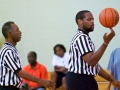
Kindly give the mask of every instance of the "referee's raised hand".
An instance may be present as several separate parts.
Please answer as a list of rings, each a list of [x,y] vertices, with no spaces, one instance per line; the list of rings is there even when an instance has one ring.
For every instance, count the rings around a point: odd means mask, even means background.
[[[105,43],[108,44],[109,44],[109,43],[115,35],[115,33],[113,29],[111,28],[110,27],[110,32],[109,33],[105,33],[103,37]]]
[[[50,89],[54,88],[55,87],[55,83],[53,81],[49,80],[43,80],[41,79],[39,83],[41,85]]]

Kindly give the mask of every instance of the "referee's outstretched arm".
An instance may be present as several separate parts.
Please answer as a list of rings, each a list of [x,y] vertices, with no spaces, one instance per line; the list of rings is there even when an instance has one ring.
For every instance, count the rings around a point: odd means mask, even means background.
[[[16,73],[18,77],[21,77],[25,79],[30,81],[35,82],[42,85],[42,86],[46,87],[50,89],[54,87],[55,87],[55,83],[49,80],[44,80],[33,76],[22,70],[20,70],[20,71]]]
[[[112,76],[105,72],[101,66],[100,65],[100,70],[98,74],[98,75],[107,80],[112,84],[115,88],[120,89],[120,82],[114,79],[113,76]]]

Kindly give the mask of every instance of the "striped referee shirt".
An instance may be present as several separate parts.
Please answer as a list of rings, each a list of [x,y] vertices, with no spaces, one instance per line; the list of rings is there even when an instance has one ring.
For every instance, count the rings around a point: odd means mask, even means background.
[[[0,51],[0,86],[14,86],[18,88],[20,88],[21,84],[20,81],[21,83],[21,78],[16,75],[16,73],[20,71],[22,69],[21,66],[20,60],[17,49],[11,44],[7,42],[3,45],[3,46]]]
[[[83,60],[82,57],[88,53],[91,52],[95,52],[95,47],[93,43],[88,35],[89,34],[87,34],[81,30],[77,30],[77,31],[71,42],[70,47],[70,52],[69,50],[70,56],[70,57],[68,65],[68,71],[71,72],[77,73],[81,74],[94,75],[96,76],[98,73],[100,68],[99,64],[97,64],[93,67],[89,65],[88,64],[88,63]]]

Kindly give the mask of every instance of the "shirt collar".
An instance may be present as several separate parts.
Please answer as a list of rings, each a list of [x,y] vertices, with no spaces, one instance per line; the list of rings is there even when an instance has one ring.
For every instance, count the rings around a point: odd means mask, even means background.
[[[9,45],[15,48],[11,43],[7,42],[5,42],[5,44]]]
[[[35,69],[39,68],[39,66],[38,62],[36,62],[36,66],[33,68],[31,68],[30,63],[28,67],[30,69]]]
[[[87,33],[84,31],[80,29],[76,30],[79,32],[81,32],[87,35],[88,36],[89,36],[88,33]]]
[[[8,45],[8,46],[12,47],[15,52],[18,53],[18,51],[11,43],[7,42],[5,42],[4,45]]]

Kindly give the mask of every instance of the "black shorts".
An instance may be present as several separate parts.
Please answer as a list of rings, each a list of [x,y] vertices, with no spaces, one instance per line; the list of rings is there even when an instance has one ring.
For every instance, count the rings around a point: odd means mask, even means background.
[[[56,72],[57,76],[56,87],[57,88],[59,88],[62,84],[62,78],[66,76],[67,75],[61,72]]]
[[[71,72],[67,72],[66,77],[67,84],[68,90],[98,90],[98,86],[96,80],[95,80],[93,75],[79,74],[78,74]]]
[[[19,88],[12,86],[0,86],[0,90],[21,90]]]

